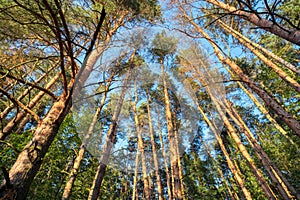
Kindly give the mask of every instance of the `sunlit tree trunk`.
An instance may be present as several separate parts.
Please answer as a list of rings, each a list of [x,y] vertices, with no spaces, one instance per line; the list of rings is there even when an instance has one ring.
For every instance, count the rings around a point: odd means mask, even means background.
[[[159,171],[159,165],[157,155],[156,145],[154,135],[153,127],[152,122],[151,111],[150,107],[149,96],[147,92],[147,110],[148,116],[149,130],[151,141],[153,157],[154,164],[155,170],[156,180],[158,192],[158,196],[159,200],[162,200],[163,198],[163,194],[161,182]]]
[[[164,96],[166,115],[167,125],[168,135],[170,147],[170,152],[171,168],[172,178],[173,198],[176,199],[182,199],[183,197],[181,187],[179,174],[178,157],[176,147],[176,141],[175,132],[172,119],[172,113],[170,105],[170,101],[168,91],[166,79],[165,75],[163,61],[161,64],[161,70],[163,82],[164,92]]]
[[[215,53],[221,62],[231,67],[232,70],[238,75],[241,80],[242,81],[246,83],[265,103],[268,107],[278,114],[278,117],[284,122],[295,132],[298,137],[300,137],[300,123],[289,113],[270,95],[244,73],[241,69],[235,62],[228,58],[223,56],[221,52],[218,47],[204,30],[193,21],[189,17],[183,10],[183,13],[185,17],[195,28],[198,32],[202,34],[203,37],[207,39],[207,41],[211,44],[213,48]]]
[[[268,173],[271,179],[275,184],[283,198],[287,200],[296,198],[299,199],[299,195],[295,189],[285,178],[281,172],[277,168],[270,159],[259,144],[258,143],[254,136],[248,127],[244,122],[241,117],[231,105],[227,100],[225,100],[226,105],[223,105],[223,107],[230,116],[235,122],[238,126],[242,128],[246,136],[248,141],[257,154],[258,158],[261,160],[262,164]]]
[[[138,176],[139,160],[139,150],[137,147],[135,162],[135,169],[134,178],[133,187],[132,200],[135,200],[136,199],[137,191],[137,184]]]
[[[266,117],[275,127],[290,143],[295,145],[294,141],[288,136],[288,134],[277,122],[269,113],[269,112],[258,100],[254,95],[254,94],[249,91],[249,90],[245,88],[241,82],[237,81],[238,86],[245,92],[257,107]],[[226,68],[228,72],[229,72],[232,77],[235,77],[235,75],[227,66]]]
[[[178,165],[179,177],[181,189],[182,194],[182,198],[183,200],[185,199],[185,195],[183,181],[182,169],[180,155],[179,135],[178,130],[177,124],[176,109],[178,108],[174,108],[174,111],[172,113],[172,120],[174,131],[175,143],[175,147]]]
[[[219,114],[228,130],[229,133],[231,137],[235,142],[237,146],[241,153],[247,161],[250,168],[266,195],[268,199],[277,199],[276,195],[274,193],[270,187],[269,184],[264,177],[260,172],[255,164],[253,159],[251,157],[246,148],[241,141],[233,126],[231,124],[229,120],[226,116],[221,107],[222,103],[214,95],[211,91],[209,87],[206,87],[206,89],[211,98],[214,103]],[[196,72],[199,77],[198,80],[201,84],[205,86],[208,85],[203,74],[199,71],[196,67],[192,66],[193,68]],[[201,66],[204,67],[206,66]]]
[[[196,74],[196,78],[206,89],[218,112],[228,130],[229,134],[236,144],[241,153],[247,161],[250,168],[269,200],[270,199],[276,199],[276,196],[270,187],[268,183],[264,177],[260,172],[254,162],[247,150],[245,146],[244,146],[234,128],[231,124],[225,113],[223,111],[221,107],[222,103],[223,104],[222,100],[219,100],[211,90],[208,83],[207,84],[206,80],[214,78],[209,75],[207,67],[201,59],[199,59],[199,63],[202,68],[207,72],[204,74],[196,67],[187,60],[186,61],[188,66],[192,68]]]
[[[175,139],[176,147],[176,152],[178,165],[179,177],[181,189],[182,195],[182,199],[184,200],[186,199],[185,196],[183,181],[182,169],[180,155],[179,142],[178,133],[177,126],[174,130]],[[175,116],[173,120],[175,121],[174,123],[174,127],[177,125],[175,125],[177,118],[176,120]]]
[[[235,142],[242,155],[244,156],[248,163],[250,168],[257,179],[257,180],[268,198],[269,199],[276,199],[276,196],[270,187],[268,183],[256,166],[253,160],[245,147],[241,141],[235,130],[229,121],[225,114],[220,107],[216,101],[216,106],[219,113],[232,138]]]
[[[213,166],[213,167],[219,174],[221,178],[223,183],[224,183],[230,197],[230,199],[238,199],[238,197],[236,193],[232,194],[232,193],[231,189],[232,190],[227,182],[227,180],[224,175],[217,162],[211,153],[211,152],[205,141],[204,141],[202,136],[199,133],[199,138],[209,157],[212,161],[214,165]],[[196,162],[196,159],[195,160]]]
[[[33,137],[29,143],[25,147],[19,155],[16,161],[9,172],[9,176],[11,184],[14,185],[14,191],[15,199],[20,200],[25,199],[31,184],[42,163],[42,160],[45,155],[57,132],[60,125],[67,114],[71,106],[71,97],[70,92],[68,96],[61,96],[60,100],[54,103],[54,104],[46,116],[38,126]],[[69,85],[71,87],[73,86],[74,80],[72,80]]]
[[[47,114],[41,122],[37,127],[32,139],[25,147],[19,155],[17,159],[11,169],[9,173],[9,178],[11,183],[14,187],[13,189],[14,191],[15,199],[20,200],[25,199],[29,190],[30,186],[42,163],[42,161],[56,135],[58,131],[60,125],[63,121],[66,115],[68,114],[71,107],[72,97],[73,91],[80,92],[81,88],[80,86],[75,86],[75,77],[72,77],[69,82],[63,93],[57,101],[52,106]],[[98,49],[94,51],[85,59],[85,63],[83,64],[82,69],[92,69],[99,57],[99,51],[103,51],[103,47],[100,47],[102,50]],[[83,84],[89,76],[91,70],[87,70],[80,73],[85,76],[78,76],[77,80]],[[105,15],[105,11],[103,10],[100,20],[99,25],[101,28]],[[71,63],[71,69],[76,68],[75,63]],[[4,181],[0,188],[6,187]]]
[[[127,91],[128,84],[130,79],[131,68],[131,66],[127,72],[125,79],[122,86],[122,90],[119,98],[117,104],[116,109],[113,114],[112,121],[107,134],[105,143],[102,152],[102,156],[101,154],[99,165],[96,172],[89,194],[88,199],[91,200],[97,200],[100,194],[100,190],[105,173],[109,158],[112,148],[116,141],[116,138],[117,124],[123,103],[126,91]],[[131,55],[130,62],[134,59],[135,50],[134,53]]]
[[[218,21],[219,23],[223,29],[229,33],[235,38],[243,45],[246,47],[253,53],[262,61],[269,67],[280,77],[285,81],[287,82],[287,84],[294,88],[299,94],[300,92],[300,84],[295,80],[291,77],[273,62],[256,49],[256,47],[251,44],[253,43],[249,42],[246,42],[250,40],[248,39],[247,41],[245,38],[245,36],[244,36],[227,25],[223,22],[219,20]]]
[[[18,123],[26,117],[27,113],[24,111],[22,111],[18,113],[17,116],[12,119],[3,129],[0,134],[0,140],[4,140],[10,133],[15,126],[19,124]],[[43,91],[41,91],[28,103],[27,108],[32,109],[41,99],[45,94],[45,92]],[[46,84],[45,89],[49,90],[59,79],[61,77],[61,73],[59,73],[56,75]],[[24,124],[23,122],[24,126],[26,123]],[[23,127],[18,127],[21,128]]]
[[[234,121],[239,127],[241,127],[245,134],[248,141],[257,154],[258,158],[261,160],[264,167],[270,176],[272,181],[274,182],[278,189],[284,199],[289,199],[294,198],[298,195],[296,191],[284,177],[282,174],[272,162],[264,151],[258,143],[254,136],[250,130],[239,115],[224,96],[224,102],[215,98],[211,95],[213,100],[214,99],[218,101],[217,102]],[[204,62],[201,61],[199,62],[206,71],[208,70]],[[208,79],[212,79],[215,77],[212,77],[208,72],[206,75]],[[202,75],[202,84],[208,84],[203,80],[205,80],[204,75]],[[198,72],[201,77],[201,72],[200,72],[198,69]],[[206,89],[209,91],[209,88]],[[196,70],[197,72],[197,69],[193,68]]]
[[[299,76],[300,74],[300,70],[298,70],[295,66],[288,62],[283,59],[267,49],[251,40],[239,32],[235,30],[231,27],[225,23],[220,20],[217,20],[218,23],[226,30],[228,30],[228,32],[232,32],[235,36],[236,37],[240,38],[242,41],[247,43],[254,47],[256,50],[257,52],[258,50],[262,52],[267,56],[272,59],[276,61],[293,72],[298,74]]]
[[[218,7],[227,11],[232,14],[239,16],[244,19],[252,23],[260,28],[270,32],[297,45],[300,45],[300,32],[299,30],[295,30],[289,29],[286,27],[282,27],[278,24],[276,23],[263,18],[259,17],[257,13],[253,12],[248,12],[241,9],[238,9],[230,5],[217,0],[204,0],[207,2],[217,6]]]
[[[138,138],[138,146],[139,151],[141,154],[141,161],[142,167],[143,179],[144,187],[145,199],[149,200],[150,198],[150,186],[148,180],[147,169],[145,153],[144,148],[144,144],[142,134],[140,128],[140,122],[138,116],[136,105],[138,100],[137,99],[138,97],[136,91],[136,86],[135,89],[135,101],[132,102],[132,107],[134,114],[134,118],[136,129],[137,134]]]
[[[252,199],[251,194],[247,188],[245,186],[245,181],[241,175],[242,174],[238,173],[239,169],[235,166],[230,157],[229,153],[228,153],[224,144],[216,128],[206,115],[204,111],[200,106],[197,100],[192,93],[191,95],[193,98],[193,100],[196,105],[198,109],[198,110],[203,117],[204,120],[208,125],[214,134],[217,141],[224,155],[227,162],[227,164],[234,178],[238,185],[241,189],[246,199],[248,200]]]
[[[98,120],[100,114],[105,103],[106,97],[114,76],[114,72],[107,82],[107,84],[102,98],[99,107],[98,107],[90,125],[88,131],[85,136],[80,147],[80,149],[73,164],[73,166],[70,172],[69,178],[64,189],[64,191],[62,197],[63,200],[66,200],[70,198],[71,193],[73,185],[78,174],[82,159],[83,159],[85,151],[90,139],[90,137],[94,131],[94,128]]]
[[[167,187],[168,195],[168,199],[171,200],[173,199],[173,196],[171,188],[172,186],[170,180],[171,182],[171,179],[168,164],[168,158],[165,152],[164,141],[163,142],[162,130],[160,122],[160,113],[158,109],[157,111],[158,119],[157,123],[159,135],[161,149],[163,156],[164,164],[166,175]]]

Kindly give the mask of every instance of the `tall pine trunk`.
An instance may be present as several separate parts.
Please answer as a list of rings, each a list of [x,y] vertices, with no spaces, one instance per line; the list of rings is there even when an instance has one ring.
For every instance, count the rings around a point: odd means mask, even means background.
[[[263,190],[268,199],[276,199],[276,195],[274,193],[266,180],[262,174],[261,174],[247,150],[245,146],[244,146],[234,128],[231,124],[225,113],[223,111],[221,107],[222,103],[218,98],[216,98],[214,94],[209,87],[207,87],[208,83],[204,80],[209,79],[213,77],[205,77],[208,73],[204,75],[198,70],[195,66],[191,65],[199,77],[197,77],[199,82],[204,86],[206,86],[206,89],[216,108],[230,135],[232,139],[233,139],[244,158],[246,159],[251,170],[252,171]],[[205,64],[204,66],[202,61],[202,68],[203,66],[205,70],[207,70]]]
[[[257,13],[253,12],[248,12],[241,9],[238,9],[228,4],[226,4],[218,0],[204,0],[207,2],[217,6],[218,7],[225,10],[232,14],[239,16],[244,19],[252,23],[260,28],[270,32],[297,45],[300,46],[300,31],[295,29],[289,29],[286,27],[282,27],[278,24],[274,22],[260,17]]]
[[[58,131],[60,125],[69,111],[71,106],[71,90],[68,96],[61,96],[57,103],[56,101],[48,113],[42,121],[38,126],[33,137],[29,143],[25,147],[19,155],[16,161],[9,172],[9,176],[10,182],[13,186],[13,198],[17,200],[21,200],[25,199],[29,190],[31,184],[42,163],[42,160],[55,137]],[[73,86],[74,80],[69,83],[70,88]],[[5,196],[5,194],[0,194],[0,196]],[[2,188],[6,187],[2,184]]]
[[[232,32],[235,36],[236,37],[238,37],[245,42],[250,44],[252,46],[258,51],[258,50],[262,52],[268,57],[276,61],[288,69],[297,74],[300,75],[300,70],[297,69],[296,66],[295,66],[290,63],[286,61],[282,58],[278,56],[272,52],[265,48],[259,44],[256,43],[245,36],[243,35],[239,32],[235,30],[231,27],[225,23],[220,20],[217,20],[218,23],[226,30],[228,30],[228,32]],[[216,17],[215,18],[216,20]]]
[[[249,97],[257,107],[266,117],[275,127],[291,144],[296,145],[292,139],[288,136],[288,134],[277,122],[269,113],[269,112],[259,101],[254,95],[254,94],[244,87],[242,83],[238,81],[237,82],[238,86],[242,89],[244,93],[248,95]],[[227,66],[226,69],[230,74],[233,77],[235,77],[235,75]]]
[[[136,105],[138,100],[138,98],[136,90],[136,84],[135,87],[135,99],[132,103],[132,109],[133,109],[135,125],[138,139],[138,147],[139,151],[141,154],[142,172],[143,176],[144,189],[145,199],[149,200],[150,198],[150,187],[148,179],[147,171],[146,158],[144,148],[144,144],[141,130],[140,129],[140,122],[138,116]]]
[[[244,132],[248,141],[251,146],[255,151],[256,152],[259,159],[261,160],[262,164],[268,173],[271,179],[275,184],[283,198],[287,200],[290,199],[300,198],[300,196],[295,189],[285,178],[281,172],[277,168],[273,163],[271,160],[258,143],[254,136],[248,127],[244,122],[241,117],[234,108],[230,106],[230,102],[226,101],[226,105],[223,105],[223,107],[230,116],[235,122]]]
[[[149,96],[148,91],[146,95],[147,101],[147,110],[148,116],[149,130],[151,142],[152,148],[153,160],[155,168],[156,181],[158,193],[158,196],[159,200],[163,200],[163,192],[162,187],[161,180],[159,172],[159,165],[157,156],[155,139],[154,134],[152,122],[151,111],[150,107]]]
[[[114,144],[115,144],[116,140],[117,123],[119,119],[119,117],[123,104],[128,85],[130,78],[131,68],[130,66],[129,71],[127,71],[126,77],[124,81],[122,86],[122,90],[116,106],[116,110],[114,112],[112,119],[112,121],[107,134],[105,143],[103,149],[99,164],[95,174],[91,189],[90,190],[88,198],[90,200],[97,200],[100,194],[100,190],[105,173],[107,165],[109,161],[109,157]],[[135,53],[135,50],[131,56],[130,61],[132,61],[134,57]]]
[[[246,47],[262,61],[269,67],[280,77],[290,86],[295,89],[299,94],[300,92],[300,84],[295,80],[291,77],[279,67],[271,60],[269,59],[265,56],[259,51],[258,51],[256,47],[251,44],[253,43],[248,42],[246,42],[250,40],[246,40],[244,36],[227,25],[219,20],[218,21],[222,28],[230,34],[235,38],[243,45]]]
[[[167,182],[168,199],[171,200],[173,199],[173,196],[171,188],[172,188],[171,181],[171,179],[168,164],[168,158],[166,154],[165,149],[162,133],[162,130],[160,122],[160,112],[161,111],[157,110],[158,121],[157,122],[158,129],[160,142],[161,150],[162,151],[164,164]]]
[[[71,108],[73,91],[78,95],[82,89],[81,87],[85,82],[89,76],[92,69],[101,54],[105,48],[106,42],[105,45],[100,47],[93,51],[87,56],[85,60],[80,74],[82,76],[77,76],[76,82],[74,77],[70,80],[67,89],[53,105],[47,114],[41,122],[37,127],[33,137],[18,156],[18,157],[14,164],[9,172],[9,176],[10,182],[13,187],[13,193],[7,194],[8,190],[6,190],[6,181],[3,182],[1,186],[1,192],[0,196],[13,195],[15,200],[21,200],[25,199],[29,190],[30,186],[42,163],[42,161],[56,135],[61,124]],[[101,26],[105,16],[105,10],[101,16],[102,22],[100,19],[99,25]],[[74,65],[73,68],[77,68]],[[80,83],[79,85],[74,83]]]
[[[62,200],[66,200],[70,198],[71,193],[73,185],[78,174],[82,159],[83,159],[84,155],[85,152],[90,139],[90,137],[94,131],[94,128],[98,120],[100,114],[105,103],[106,97],[107,97],[107,93],[109,89],[112,82],[113,74],[110,79],[108,81],[108,85],[106,86],[106,90],[104,93],[99,106],[96,111],[96,112],[93,117],[92,121],[89,127],[88,131],[85,136],[80,147],[80,149],[73,164],[73,166],[70,172],[69,178],[64,189],[62,197]]]
[[[166,114],[167,125],[168,135],[170,147],[170,156],[171,170],[172,180],[173,198],[177,200],[179,200],[183,198],[180,181],[179,170],[178,161],[178,157],[176,147],[176,141],[175,132],[173,124],[172,114],[169,95],[168,92],[167,84],[165,75],[163,61],[161,64],[161,70],[163,82],[164,97]]]
[[[257,154],[258,158],[261,160],[264,167],[270,176],[272,181],[274,182],[283,198],[285,199],[289,199],[297,197],[297,192],[284,177],[279,170],[274,170],[278,168],[275,166],[259,144],[250,130],[235,110],[236,109],[232,108],[230,104],[226,98],[224,96],[224,102],[216,98],[210,94],[212,99],[217,101],[217,102],[233,120],[243,131],[246,136],[247,139],[251,146]],[[210,73],[206,73],[205,75],[202,75],[202,84],[208,84],[203,80],[205,80],[204,76],[208,76],[206,78],[213,80],[215,78],[210,75]],[[207,71],[208,71],[207,67],[202,60],[200,62],[203,68]],[[198,70],[194,68],[199,74],[201,76],[201,72]],[[209,91],[209,87],[207,90]]]
[[[203,37],[210,43],[213,48],[215,53],[220,61],[225,64],[229,66],[239,77],[242,81],[246,83],[265,103],[268,107],[278,114],[278,117],[284,122],[295,132],[298,137],[300,137],[300,123],[289,113],[270,95],[263,89],[245,74],[242,70],[235,62],[228,58],[223,56],[221,52],[218,47],[204,30],[194,22],[190,19],[186,13],[183,13],[186,19],[188,19],[190,23],[194,26],[197,31],[202,34]]]
[[[211,153],[210,149],[209,148],[205,142],[202,136],[199,133],[199,138],[209,157],[212,161],[214,165],[213,167],[219,174],[221,178],[223,183],[224,183],[230,197],[230,199],[236,199],[237,193],[236,195],[235,191],[233,195],[230,187],[222,171],[218,165],[217,161],[215,159]]]
[[[139,160],[139,149],[138,147],[136,151],[135,166],[134,178],[133,187],[132,200],[138,199],[137,197],[136,199],[137,193],[137,186],[138,176]]]
[[[204,111],[200,106],[197,100],[194,96],[195,95],[191,94],[192,97],[194,102],[197,107],[198,110],[203,117],[204,120],[208,125],[212,131],[224,155],[227,162],[227,164],[236,182],[241,189],[244,195],[247,200],[251,200],[252,199],[250,191],[245,187],[245,181],[242,176],[239,172],[239,170],[237,166],[235,166],[231,159],[229,154],[228,151],[227,151],[222,139],[219,134],[216,127],[215,126],[209,119],[206,115]]]

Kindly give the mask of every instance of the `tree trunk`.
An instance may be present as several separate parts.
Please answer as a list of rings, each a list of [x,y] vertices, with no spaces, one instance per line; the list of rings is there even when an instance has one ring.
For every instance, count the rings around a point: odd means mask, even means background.
[[[159,166],[156,149],[156,145],[155,141],[153,128],[152,121],[150,105],[149,100],[149,96],[147,92],[147,108],[148,116],[149,130],[151,141],[152,148],[153,158],[155,169],[156,181],[157,185],[158,195],[159,200],[163,200],[163,194],[161,182],[159,171]]]
[[[264,177],[260,172],[256,166],[253,160],[248,152],[246,148],[241,141],[234,128],[226,116],[221,107],[222,103],[215,96],[211,91],[209,87],[206,86],[207,84],[208,85],[203,74],[198,70],[195,66],[191,65],[195,71],[199,75],[198,80],[203,86],[205,86],[207,91],[215,105],[218,112],[228,130],[230,135],[235,142],[238,148],[243,156],[247,161],[251,170],[265,193],[268,199],[276,199],[276,196],[270,187],[268,183]],[[206,65],[202,67],[206,68]],[[209,78],[211,77],[207,77],[205,78]]]
[[[182,199],[184,200],[186,199],[185,196],[183,181],[182,169],[180,155],[179,142],[178,138],[178,134],[177,127],[174,131],[175,136],[176,150],[176,151],[178,166],[179,175],[180,185],[182,195]]]
[[[251,157],[247,150],[241,141],[239,137],[236,133],[233,127],[230,123],[225,114],[222,110],[218,104],[218,103],[215,98],[214,100],[218,111],[233,140],[234,140],[239,149],[241,153],[247,161],[251,170],[257,179],[257,180],[265,193],[268,199],[276,199],[276,197],[269,185],[268,183],[263,176],[259,171]]]
[[[10,181],[13,186],[13,192],[14,198],[18,200],[22,200],[26,198],[28,192],[31,184],[41,165],[42,161],[57,133],[60,125],[66,116],[69,112],[71,106],[73,93],[79,95],[83,84],[89,76],[90,73],[98,59],[101,54],[98,53],[105,49],[105,45],[98,48],[88,55],[81,69],[87,69],[81,72],[82,77],[77,75],[77,82],[82,83],[78,85],[74,79],[70,79],[68,86],[69,91],[65,91],[60,97],[53,105],[45,117],[37,127],[33,137],[29,143],[25,147],[19,155],[17,159],[11,169],[9,173]],[[5,191],[5,180],[1,186],[1,192],[0,197],[5,196],[7,191]]]
[[[197,30],[197,31],[203,35],[212,46],[215,52],[215,53],[221,62],[230,66],[233,71],[240,77],[241,81],[245,82],[253,91],[257,93],[259,97],[263,100],[268,107],[278,114],[278,117],[284,122],[295,132],[298,137],[300,137],[300,123],[289,113],[275,100],[264,90],[245,74],[243,72],[239,66],[234,62],[228,58],[225,58],[221,53],[221,52],[218,47],[212,40],[207,33],[205,33],[203,29],[200,27],[188,17],[186,13],[184,13],[185,16],[189,21]]]
[[[206,115],[204,111],[200,106],[197,100],[192,93],[191,95],[193,98],[193,100],[202,116],[203,116],[204,121],[206,122],[214,134],[217,141],[226,159],[227,163],[228,166],[231,172],[239,187],[241,188],[244,195],[247,200],[251,200],[252,199],[251,194],[247,188],[245,186],[245,182],[241,175],[238,173],[239,169],[235,166],[231,159],[221,138],[216,128]]]
[[[261,160],[262,164],[268,173],[271,179],[275,184],[283,198],[287,200],[292,199],[296,199],[294,198],[300,199],[300,196],[295,189],[284,177],[282,173],[277,168],[273,163],[271,160],[258,143],[254,136],[248,127],[244,122],[241,117],[236,111],[230,104],[227,99],[226,101],[226,105],[223,105],[223,107],[230,116],[235,122],[238,126],[242,128],[250,145],[255,151],[259,159]]]
[[[132,200],[135,200],[136,199],[137,189],[138,172],[139,164],[139,150],[137,147],[135,162],[135,169],[134,178],[133,187]]]
[[[253,94],[247,89],[243,86],[241,82],[237,81],[238,86],[245,92],[257,107],[266,117],[275,127],[291,144],[296,145],[293,140],[289,137],[287,132],[280,126],[274,118],[270,115],[268,110],[262,105],[261,104]],[[231,77],[235,77],[235,75],[230,69],[226,67],[226,70],[230,73]]]
[[[130,77],[131,69],[131,67],[127,73],[126,77],[122,86],[123,87],[119,98],[117,104],[116,109],[113,115],[111,124],[108,131],[106,138],[106,141],[103,148],[102,154],[100,158],[100,162],[95,175],[89,194],[88,199],[91,200],[97,200],[100,194],[100,190],[105,173],[108,162],[108,161],[112,148],[116,141],[116,138],[117,124],[123,103],[125,95],[128,85]],[[134,52],[131,56],[130,61],[132,61],[134,57],[135,51]]]
[[[134,114],[134,119],[137,133],[138,139],[138,146],[139,151],[141,154],[142,167],[143,179],[144,187],[145,199],[149,200],[150,198],[150,186],[148,180],[147,170],[146,159],[144,149],[144,144],[142,134],[140,128],[140,124],[136,107],[138,97],[136,92],[135,90],[135,100],[136,101],[132,102],[132,107]],[[136,90],[136,86],[135,89]]]
[[[268,156],[263,150],[256,140],[254,136],[242,119],[235,110],[231,107],[229,102],[224,97],[224,103],[213,96],[211,92],[210,92],[212,100],[217,102],[226,112],[234,121],[238,126],[242,128],[245,134],[248,141],[257,154],[258,158],[261,160],[264,167],[267,171],[270,176],[272,181],[275,183],[278,188],[279,191],[284,199],[289,199],[294,198],[298,195],[296,191],[283,176],[279,170],[276,171],[271,169],[272,168],[277,169],[269,158]],[[200,83],[207,85],[204,80],[205,80],[204,76],[209,76],[205,78],[211,79],[215,78],[208,73],[204,75],[201,75],[201,72],[195,68],[194,68],[199,74],[199,75],[203,77],[201,78],[202,82]],[[202,66],[206,71],[208,70],[204,62],[200,61],[200,62]],[[207,89],[209,91],[210,91],[208,87]],[[227,128],[229,129],[228,125]]]
[[[225,178],[223,173],[221,169],[218,166],[218,164],[211,153],[209,148],[206,144],[201,135],[199,135],[199,138],[209,157],[213,162],[214,166],[213,168],[218,172],[220,176],[223,181],[222,181],[225,185],[227,190],[230,197],[230,199],[236,199],[236,196],[233,195],[231,189],[228,184],[226,178]],[[195,160],[196,162],[196,159]]]
[[[57,133],[59,127],[62,122],[69,111],[71,104],[71,91],[68,96],[63,96],[56,102],[54,104],[48,113],[42,121],[38,126],[33,137],[29,143],[25,147],[19,155],[16,161],[12,167],[9,173],[10,182],[13,186],[14,192],[14,199],[18,200],[22,200],[26,198],[30,186],[32,182],[42,163],[42,160],[46,153],[49,147]],[[69,88],[73,87],[74,80],[70,80]],[[1,188],[5,188],[5,182],[1,187]],[[2,193],[0,196],[4,196]]]
[[[280,77],[289,85],[295,89],[299,94],[300,92],[300,85],[297,81],[292,78],[280,68],[273,62],[256,49],[256,47],[252,45],[252,41],[251,43],[246,41],[244,36],[230,27],[224,23],[222,21],[218,20],[219,23],[223,29],[229,33],[235,38],[243,45],[246,47],[253,53],[262,61],[268,66]]]
[[[83,159],[85,151],[90,139],[90,137],[94,131],[94,128],[98,120],[98,118],[102,110],[103,106],[104,106],[108,91],[112,83],[112,80],[115,74],[116,73],[112,73],[112,74],[108,80],[107,79],[107,84],[102,98],[100,104],[95,113],[87,133],[84,138],[80,147],[80,149],[77,156],[75,160],[69,176],[69,178],[64,189],[63,195],[62,196],[62,200],[66,200],[69,199],[71,194],[73,185],[78,174],[82,159]]]
[[[168,159],[165,152],[164,143],[162,135],[162,131],[160,123],[160,112],[161,111],[157,110],[158,119],[157,124],[158,122],[157,126],[158,124],[159,137],[160,141],[161,149],[163,156],[164,163],[166,174],[167,183],[168,199],[171,200],[173,199],[173,195],[171,189],[172,186],[170,181],[171,179],[168,166],[167,161],[168,163]]]
[[[178,157],[176,149],[176,141],[172,118],[172,114],[170,102],[167,85],[166,80],[163,63],[161,63],[161,70],[163,82],[164,94],[164,98],[165,104],[167,125],[168,135],[170,147],[170,154],[171,168],[172,178],[173,197],[175,200],[179,200],[182,199],[183,194],[182,193],[181,187],[179,174]]]
[[[265,54],[267,56],[272,59],[277,61],[279,63],[293,72],[298,74],[299,76],[300,74],[300,70],[298,70],[295,66],[288,62],[283,59],[272,52],[265,48],[259,44],[255,43],[255,42],[250,40],[250,39],[243,35],[239,32],[235,30],[231,27],[229,26],[225,23],[220,20],[217,20],[217,21],[224,29],[229,31],[230,32],[234,33],[234,34],[245,42],[251,44],[257,51],[259,50]]]
[[[299,46],[300,46],[300,32],[299,30],[295,30],[289,29],[286,27],[282,27],[274,22],[261,18],[256,14],[258,13],[249,12],[241,10],[217,0],[205,0],[205,1],[214,5],[227,11],[231,14],[237,15],[246,20],[252,23],[260,28],[272,33],[295,44]]]
[[[12,119],[3,129],[0,134],[0,140],[4,140],[10,133],[12,130],[27,114],[25,111],[22,111],[18,113],[17,116]],[[27,104],[27,108],[32,109],[40,100],[40,99],[44,96],[45,92],[41,91]],[[49,90],[59,79],[61,77],[61,73],[59,73],[56,75],[46,84],[45,89]],[[21,127],[20,127],[18,128],[23,128]]]

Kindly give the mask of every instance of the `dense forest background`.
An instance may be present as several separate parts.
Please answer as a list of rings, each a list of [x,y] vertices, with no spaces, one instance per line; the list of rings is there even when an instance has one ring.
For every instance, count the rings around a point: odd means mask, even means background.
[[[266,0],[262,1],[236,0],[169,0],[160,1],[156,0],[80,0],[0,0],[0,120],[1,174],[0,199],[160,199],[300,199],[300,49],[300,4],[298,0]]]

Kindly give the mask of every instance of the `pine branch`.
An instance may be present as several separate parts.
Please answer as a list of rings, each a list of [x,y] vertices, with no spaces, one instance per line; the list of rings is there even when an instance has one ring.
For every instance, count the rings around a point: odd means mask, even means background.
[[[44,92],[50,96],[55,100],[56,100],[59,98],[53,94],[53,93],[48,90],[44,88],[34,84],[34,83],[26,81],[22,79],[15,77],[14,76],[9,74],[9,72],[6,72],[0,71],[0,75],[2,75],[4,76],[0,78],[2,78],[7,77],[11,79],[13,79],[25,85],[27,85],[40,90]]]
[[[37,121],[40,125],[41,121],[38,115],[26,106],[21,102],[16,99],[10,94],[1,87],[0,88],[0,92],[1,92],[6,96],[15,104],[26,112],[33,116],[36,121]]]

